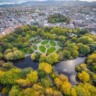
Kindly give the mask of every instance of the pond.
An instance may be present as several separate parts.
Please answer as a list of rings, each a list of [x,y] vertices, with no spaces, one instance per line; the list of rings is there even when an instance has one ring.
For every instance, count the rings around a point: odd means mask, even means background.
[[[76,80],[76,75],[75,66],[81,64],[85,62],[86,58],[87,57],[79,57],[73,60],[61,61],[63,62],[58,63],[55,65],[55,69],[56,73],[60,74],[61,73],[66,75],[67,77],[68,75],[68,78],[71,84],[74,85],[78,83]],[[31,67],[36,70],[37,68],[38,70],[38,62],[33,61],[30,57],[31,56],[26,57],[25,59],[17,60],[12,63],[14,63],[14,67],[15,66],[22,69],[24,68]]]
[[[14,66],[15,66],[22,69],[29,67],[31,67],[35,70],[38,69],[38,62],[32,60],[30,56],[28,56],[23,59],[18,60],[14,61],[13,62]]]
[[[76,80],[76,75],[75,66],[76,66],[85,62],[86,58],[87,57],[79,57],[73,60],[62,61],[62,62],[56,64],[55,68],[56,72],[56,73],[61,74],[61,73],[67,76],[69,80],[69,82],[73,85],[78,84],[78,82]]]

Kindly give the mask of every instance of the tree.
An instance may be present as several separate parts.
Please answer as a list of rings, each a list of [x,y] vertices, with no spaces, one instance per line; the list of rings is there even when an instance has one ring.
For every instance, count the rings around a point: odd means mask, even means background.
[[[8,60],[15,60],[19,59],[24,58],[24,54],[22,52],[15,48],[11,49],[7,49],[4,54],[4,58]]]
[[[88,44],[89,44],[93,43],[94,40],[88,36],[81,36],[78,40],[79,43]]]
[[[60,74],[59,77],[62,81],[68,81],[68,77],[62,74]]]
[[[1,80],[0,80],[2,84],[15,84],[17,79],[18,79],[22,76],[20,76],[20,71],[21,73],[20,69],[14,69],[14,68],[8,71],[9,72],[4,72],[4,74],[2,76]]]
[[[95,87],[92,85],[88,83],[80,83],[79,85],[74,87],[77,93],[77,96],[95,96],[96,94],[96,87]]]
[[[72,53],[72,57],[74,58],[78,57],[79,54],[77,50],[73,50]]]
[[[31,59],[34,60],[36,59],[36,54],[34,52],[31,56]]]
[[[51,64],[55,63],[59,61],[59,55],[58,54],[54,52],[54,53],[49,54],[46,59],[47,59],[47,62]]]
[[[40,56],[39,62],[41,63],[43,62],[47,62],[46,57],[47,59],[47,56],[43,54]]]
[[[10,92],[9,91],[9,96],[22,96],[22,93],[19,87],[17,86],[13,86]]]
[[[78,74],[79,79],[83,82],[87,82],[91,79],[90,78],[89,74],[84,71],[82,71],[82,72]]]
[[[77,93],[75,88],[72,88],[71,91],[71,96],[77,96]]]
[[[0,72],[0,81],[1,83],[1,79],[5,72],[1,71]]]
[[[17,82],[16,83],[20,85],[21,87],[25,87],[31,84],[24,79],[19,79],[15,81]]]
[[[90,32],[86,29],[81,29],[80,31],[79,29],[79,34],[83,35],[87,33],[88,33]]]
[[[63,58],[68,59],[71,57],[71,52],[67,50],[63,50]]]
[[[6,62],[8,63],[4,63],[2,66],[7,69],[11,69],[16,67],[10,62]]]
[[[69,23],[70,19],[67,17],[61,14],[52,14],[54,15],[50,15],[48,18],[48,22],[51,23],[57,23],[64,22]]]
[[[60,88],[63,82],[60,78],[56,78],[55,80],[54,78],[54,81],[57,87]]]
[[[39,65],[39,69],[42,70],[48,74],[50,74],[51,73],[53,68],[52,67],[50,64],[46,63],[42,62],[44,63],[40,63]]]
[[[70,95],[71,88],[71,84],[67,81],[65,83],[64,81],[61,87],[61,91],[66,95]]]
[[[31,71],[28,75],[27,73],[27,77],[26,80],[31,83],[33,84],[33,83],[37,82],[38,78],[38,74],[37,71]]]
[[[0,59],[3,58],[3,55],[0,51]]]
[[[38,75],[40,79],[45,77],[46,75],[46,73],[42,70],[38,70]]]
[[[62,91],[54,90],[53,92],[53,96],[63,96],[61,92]]]
[[[77,45],[79,48],[79,50],[78,50],[81,55],[85,55],[89,53],[90,51],[90,50],[89,46],[85,45],[81,43],[77,43],[79,44]]]
[[[51,88],[46,88],[46,96],[52,96],[53,94],[53,89]]]
[[[94,54],[89,55],[87,60],[87,64],[88,68],[92,70],[92,71],[96,73],[96,53],[92,53]]]
[[[46,77],[41,79],[41,84],[45,87],[52,87],[52,82],[51,82],[49,77]]]

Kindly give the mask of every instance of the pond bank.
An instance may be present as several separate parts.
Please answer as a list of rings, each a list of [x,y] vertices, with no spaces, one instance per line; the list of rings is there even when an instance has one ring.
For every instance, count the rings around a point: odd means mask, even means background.
[[[75,71],[75,67],[80,64],[84,63],[86,59],[86,57],[77,57],[77,58],[72,60],[62,61],[61,62],[56,64],[55,66],[55,70],[57,74],[61,74],[61,73],[67,76],[68,76],[68,78],[72,85],[78,84],[78,82],[76,80],[76,76],[77,72]]]
[[[86,59],[86,57],[77,57],[76,59],[70,60],[62,61],[58,63],[56,63],[55,67],[54,65],[56,73],[61,74],[61,73],[67,76],[68,76],[68,78],[72,85],[78,84],[78,82],[76,80],[76,73],[78,72],[75,71],[75,67],[80,64],[84,63]],[[38,62],[37,61],[33,61],[30,56],[28,56],[23,59],[18,60],[14,61],[13,62],[14,66],[15,66],[22,69],[25,68],[31,67],[35,70],[39,69],[38,68]]]

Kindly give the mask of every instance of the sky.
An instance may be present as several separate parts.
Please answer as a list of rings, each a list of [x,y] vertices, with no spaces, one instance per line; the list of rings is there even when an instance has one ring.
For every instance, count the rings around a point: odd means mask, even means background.
[[[9,4],[19,4],[29,1],[49,1],[50,0],[1,0],[0,1],[0,5]],[[88,1],[89,2],[96,1],[96,0],[78,0],[81,1]],[[54,1],[59,1],[70,1],[68,0],[55,0]],[[71,0],[72,1],[77,1],[75,0]],[[53,1],[51,0],[50,1]]]

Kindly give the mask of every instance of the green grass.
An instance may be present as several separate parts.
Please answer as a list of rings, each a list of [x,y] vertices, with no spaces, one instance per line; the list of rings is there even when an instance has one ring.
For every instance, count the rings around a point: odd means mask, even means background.
[[[39,49],[41,52],[45,53],[46,49],[45,46],[40,46]]]
[[[47,40],[45,40],[40,43],[44,45],[45,45],[50,41]]]
[[[56,48],[54,47],[50,47],[47,51],[48,55],[50,53],[52,53],[56,51]]]
[[[56,46],[56,43],[54,41],[50,41],[51,46]]]
[[[33,45],[33,49],[36,50],[37,50],[37,46],[35,45]]]

